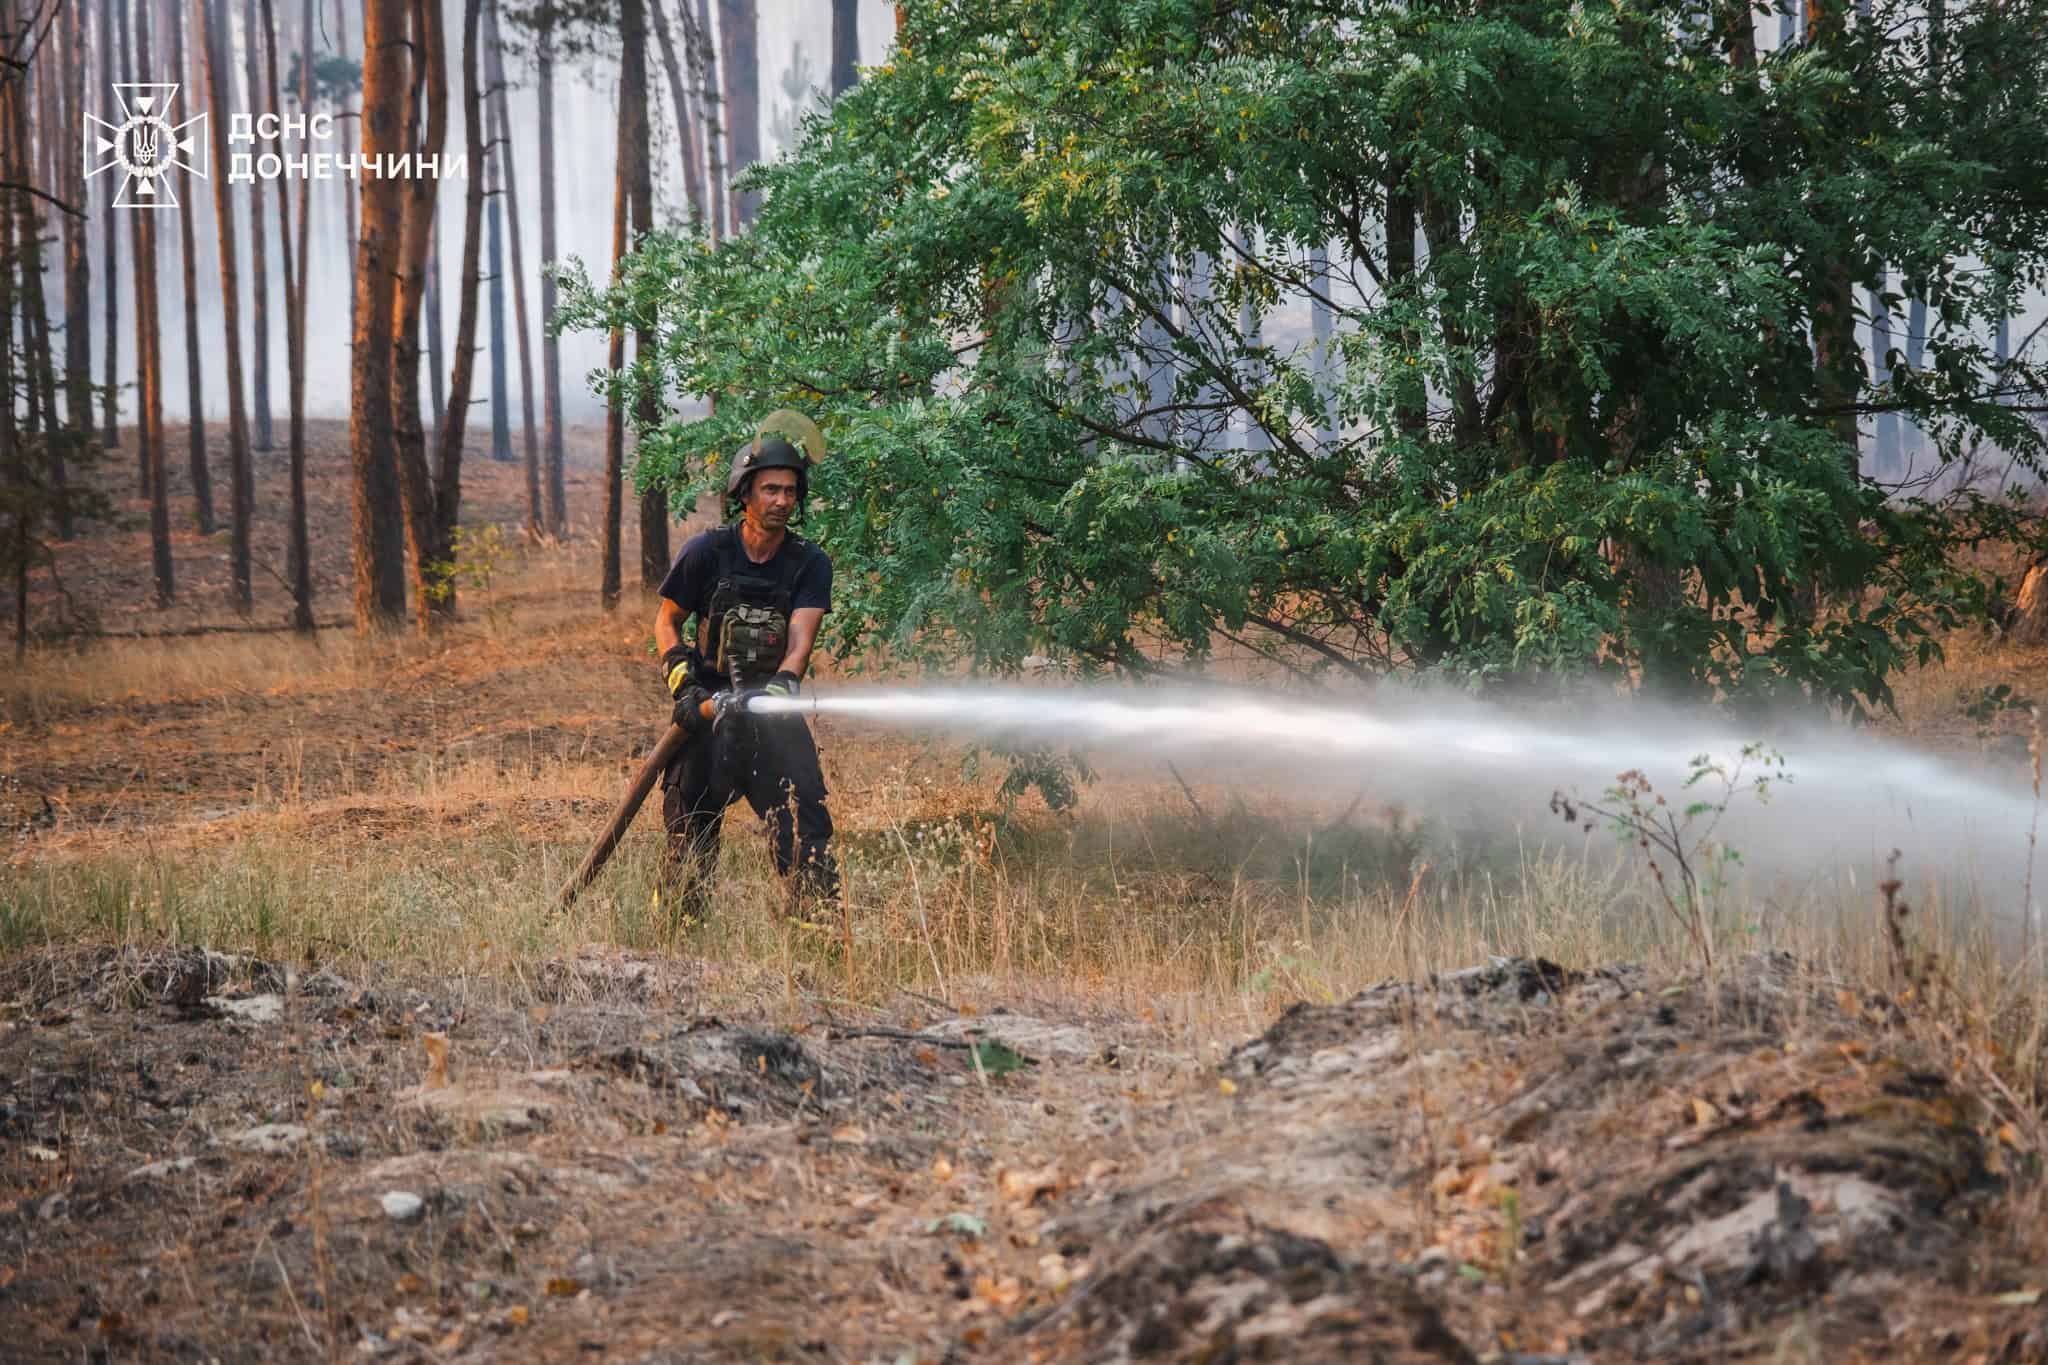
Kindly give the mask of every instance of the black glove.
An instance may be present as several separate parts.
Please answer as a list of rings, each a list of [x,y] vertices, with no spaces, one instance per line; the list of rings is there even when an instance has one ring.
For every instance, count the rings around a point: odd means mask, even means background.
[[[771,697],[785,699],[793,699],[799,694],[800,684],[798,676],[785,670],[776,672],[761,690],[762,694]]]
[[[682,696],[682,689],[701,684],[705,676],[705,657],[696,652],[694,645],[673,645],[662,657],[662,686],[667,686],[669,696]]]
[[[686,734],[695,735],[710,723],[702,714],[701,705],[711,695],[700,687],[687,684],[677,696],[671,719],[673,724],[682,728]]]

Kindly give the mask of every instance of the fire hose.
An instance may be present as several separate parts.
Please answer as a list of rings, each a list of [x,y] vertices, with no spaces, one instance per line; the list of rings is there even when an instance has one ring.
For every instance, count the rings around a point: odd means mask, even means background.
[[[608,823],[576,871],[558,893],[556,912],[566,911],[597,876],[615,849],[664,770],[689,740],[689,733],[681,725],[671,724],[634,777]],[[700,716],[715,723],[720,711],[720,697],[710,697],[700,704]]]

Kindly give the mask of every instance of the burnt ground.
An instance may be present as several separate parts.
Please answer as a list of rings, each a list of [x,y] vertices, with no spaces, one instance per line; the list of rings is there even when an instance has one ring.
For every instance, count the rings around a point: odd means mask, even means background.
[[[1616,1360],[2034,1360],[2048,1357],[2024,1138],[1985,1102],[1936,1029],[1769,956],[1724,967],[1715,980],[1511,962],[1290,1011],[1257,1039],[1203,1055],[1142,1020],[1077,1014],[1030,1002],[911,1000],[882,1015],[739,1018],[705,1014],[702,964],[611,955],[542,964],[526,981],[419,980],[167,950],[63,949],[18,955],[0,974],[0,1355],[23,1360],[1293,1360],[1430,1362]]]

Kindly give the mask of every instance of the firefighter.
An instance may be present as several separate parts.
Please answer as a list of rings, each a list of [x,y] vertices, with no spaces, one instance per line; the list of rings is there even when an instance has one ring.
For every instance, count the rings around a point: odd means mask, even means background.
[[[701,912],[726,808],[742,797],[768,822],[776,869],[791,884],[792,904],[836,900],[839,890],[824,780],[814,739],[801,715],[755,715],[742,706],[721,707],[716,721],[703,719],[700,703],[714,695],[795,697],[801,687],[824,615],[829,611],[833,566],[823,550],[788,529],[805,504],[810,467],[825,452],[816,427],[798,413],[774,414],[734,458],[727,484],[727,504],[739,517],[685,542],[662,583],[654,629],[664,683],[674,702],[673,718],[691,737],[663,774],[663,812],[678,893],[672,902],[678,914]]]

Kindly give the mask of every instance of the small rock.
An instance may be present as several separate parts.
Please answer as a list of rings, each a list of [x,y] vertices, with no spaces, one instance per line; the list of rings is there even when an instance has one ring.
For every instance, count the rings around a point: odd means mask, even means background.
[[[124,1181],[154,1179],[191,1170],[198,1161],[192,1155],[153,1162],[133,1169],[124,1177]]]
[[[421,1196],[407,1191],[391,1191],[383,1195],[381,1201],[382,1207],[387,1216],[398,1223],[409,1223],[417,1220],[423,1214],[424,1202]]]
[[[282,1018],[284,1006],[283,997],[273,992],[241,998],[214,996],[206,997],[205,1003],[224,1014],[257,1024],[273,1023]]]
[[[291,1153],[308,1135],[308,1128],[298,1124],[263,1124],[232,1134],[223,1140],[229,1145],[247,1151],[263,1154],[282,1155]]]

